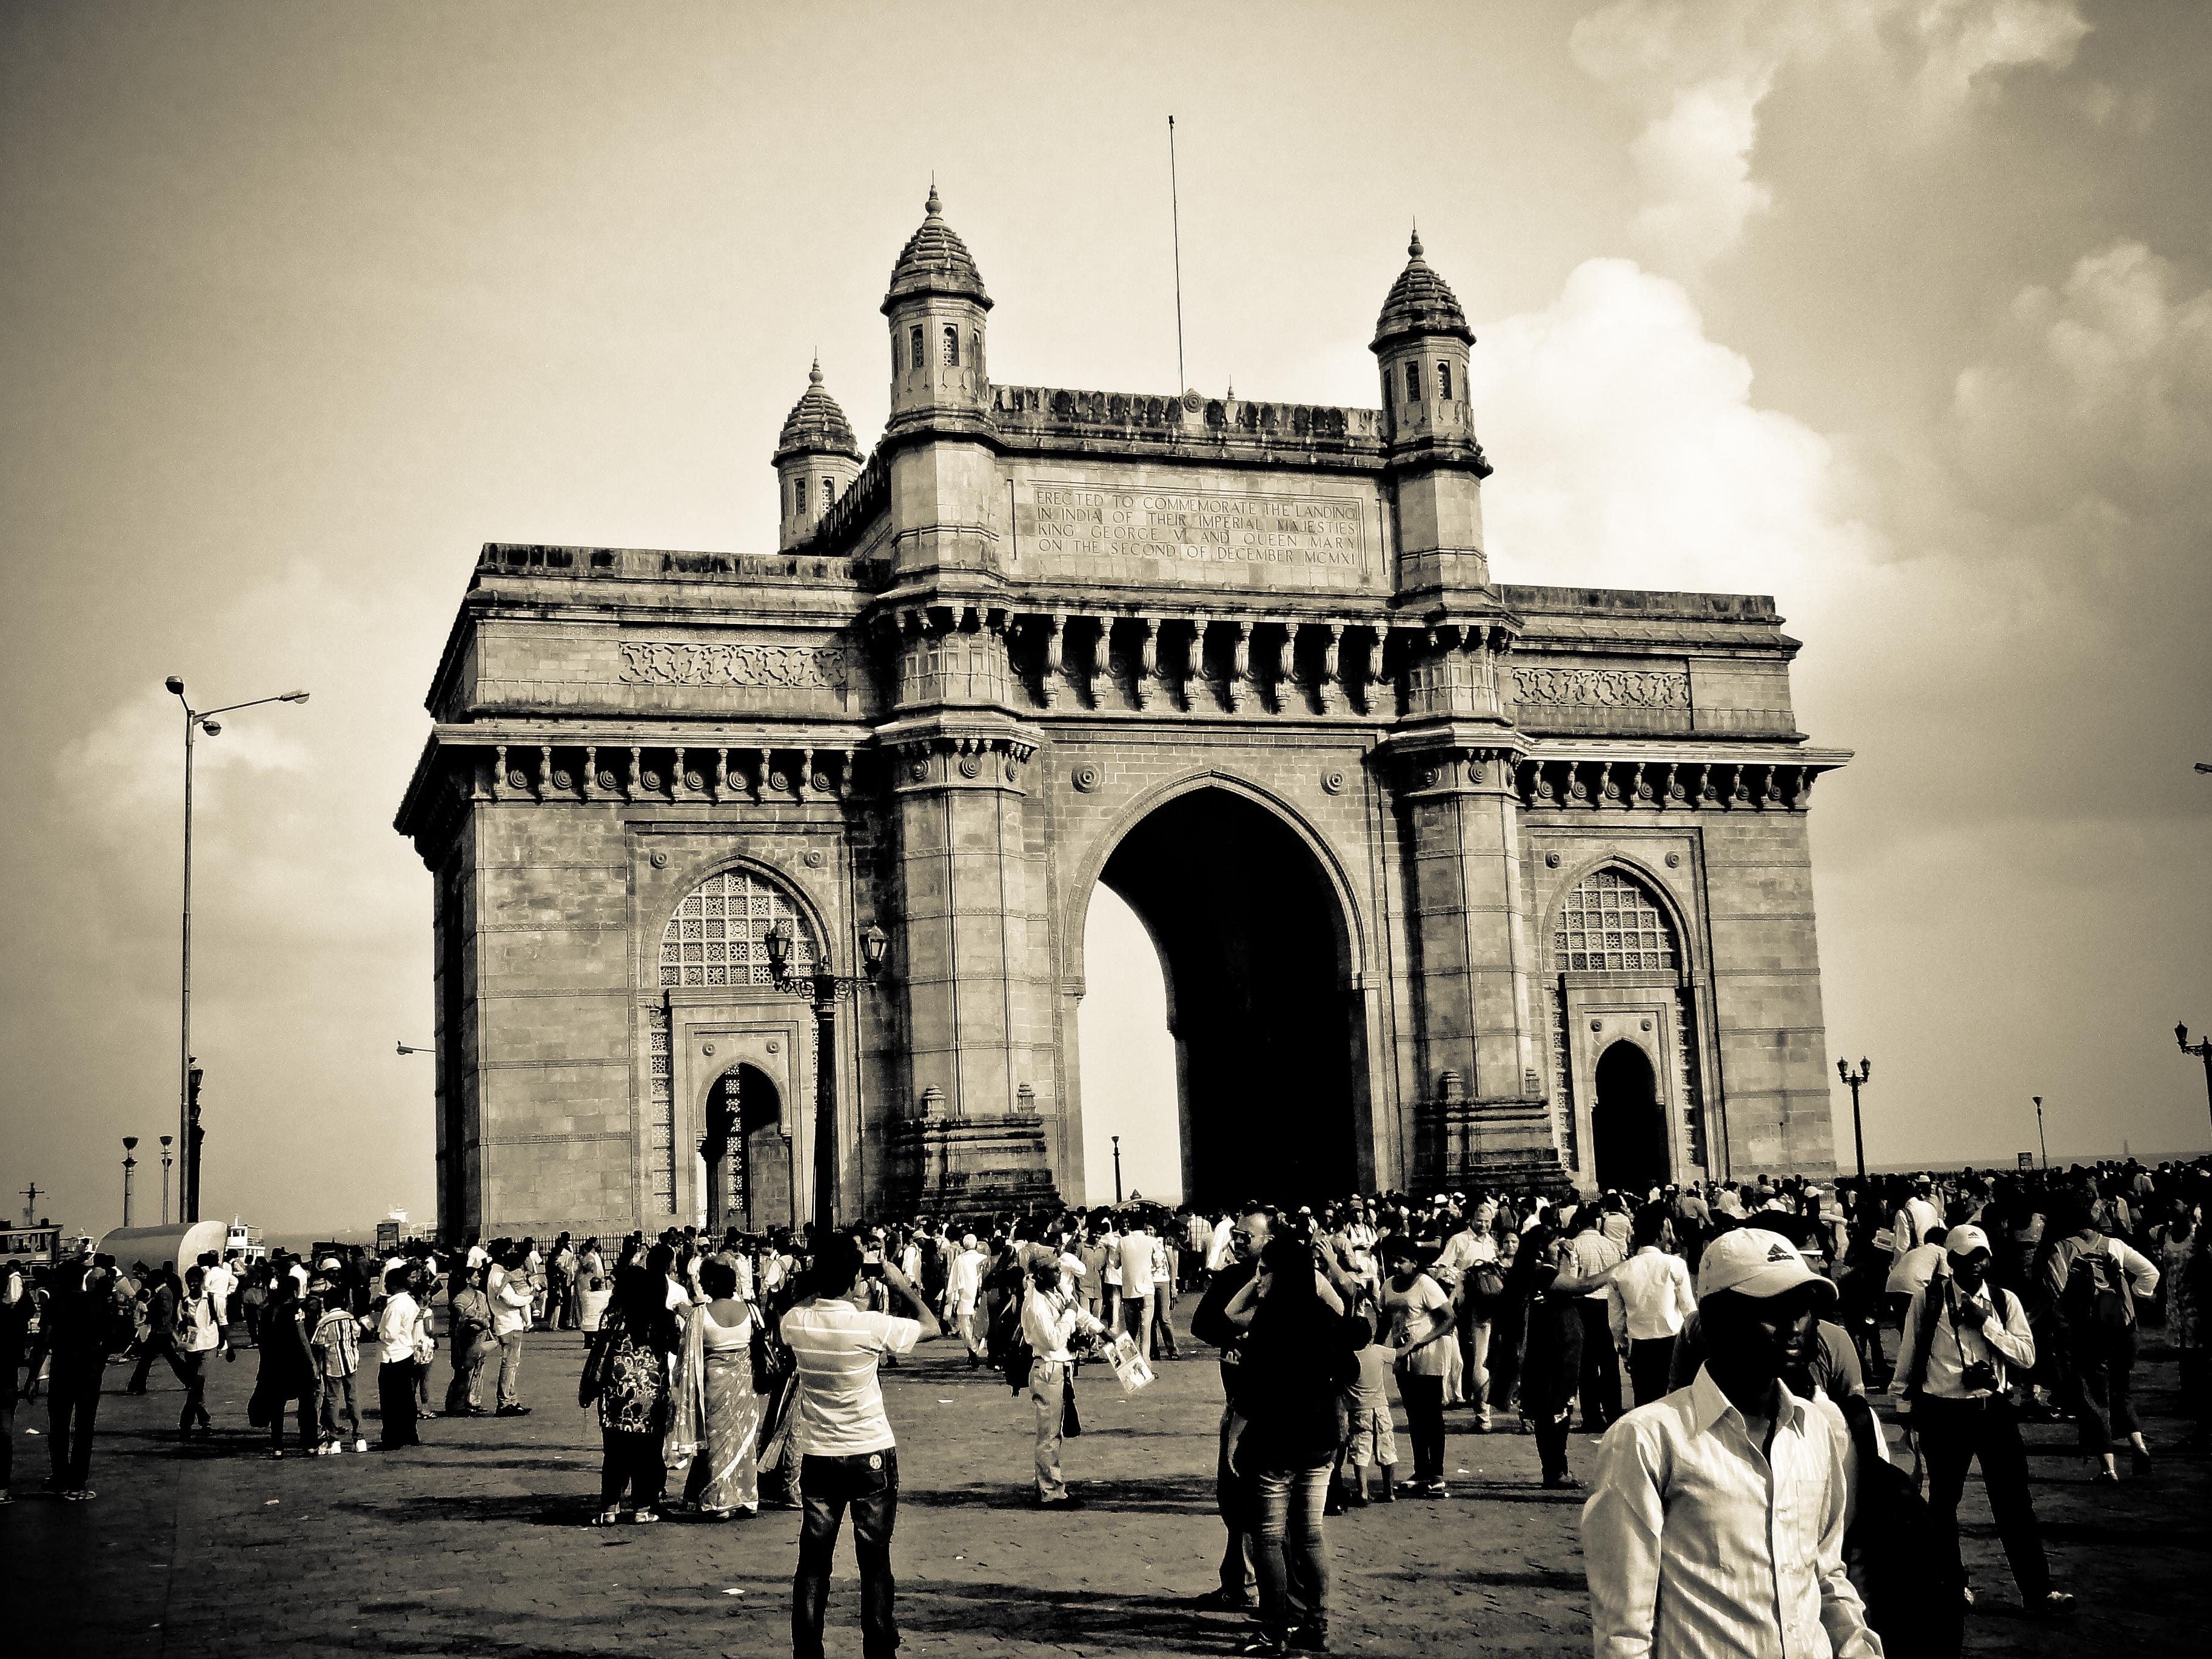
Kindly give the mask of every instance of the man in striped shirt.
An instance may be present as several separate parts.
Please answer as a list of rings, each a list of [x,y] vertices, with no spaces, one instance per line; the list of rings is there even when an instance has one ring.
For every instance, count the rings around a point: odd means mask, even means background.
[[[895,1439],[884,1407],[877,1367],[884,1356],[903,1354],[942,1332],[921,1292],[900,1269],[841,1232],[825,1238],[815,1254],[806,1295],[786,1314],[779,1328],[796,1362],[793,1434],[802,1455],[799,1485],[805,1512],[794,1580],[792,1620],[794,1659],[823,1659],[823,1632],[832,1559],[845,1511],[850,1506],[861,1581],[864,1659],[892,1659],[898,1646],[890,1552],[899,1492]],[[879,1278],[912,1310],[913,1318],[867,1310],[869,1281]]]

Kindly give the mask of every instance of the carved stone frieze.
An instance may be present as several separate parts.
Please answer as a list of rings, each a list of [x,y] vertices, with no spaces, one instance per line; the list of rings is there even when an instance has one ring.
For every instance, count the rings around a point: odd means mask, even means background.
[[[1590,667],[1547,667],[1523,664],[1512,667],[1511,677],[1517,702],[1527,705],[1563,707],[1610,707],[1661,709],[1687,709],[1691,705],[1690,684],[1686,669],[1613,669]]]
[[[829,691],[842,695],[851,683],[851,665],[842,647],[623,641],[619,647],[623,661],[621,678],[625,684],[709,686],[714,685]]]

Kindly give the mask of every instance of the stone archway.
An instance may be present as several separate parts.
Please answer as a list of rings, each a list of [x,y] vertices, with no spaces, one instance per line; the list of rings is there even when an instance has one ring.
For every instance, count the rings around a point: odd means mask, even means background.
[[[1174,1044],[1184,1198],[1197,1205],[1233,1202],[1259,1194],[1286,1202],[1319,1200],[1372,1180],[1363,1012],[1349,988],[1349,922],[1334,885],[1304,839],[1279,816],[1239,791],[1208,786],[1179,794],[1152,810],[1115,843],[1097,876],[1138,914],[1158,950],[1167,990],[1169,1030]],[[1094,1196],[1112,1190],[1109,1171],[1085,1170],[1085,1190]]]
[[[1600,1188],[1640,1192],[1668,1179],[1668,1126],[1657,1100],[1656,1079],[1650,1057],[1639,1044],[1622,1039],[1606,1048],[1595,1066],[1595,1099],[1592,1109],[1593,1174]]]
[[[709,1086],[702,1116],[706,1132],[698,1149],[706,1165],[706,1231],[718,1238],[726,1228],[734,1225],[750,1232],[796,1225],[791,1141],[782,1130],[782,1105],[774,1080],[755,1066],[742,1063],[727,1067]]]

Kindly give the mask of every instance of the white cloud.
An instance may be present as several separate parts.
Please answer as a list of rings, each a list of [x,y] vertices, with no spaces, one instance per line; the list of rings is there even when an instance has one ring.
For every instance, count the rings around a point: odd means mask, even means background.
[[[1629,151],[1644,196],[1632,228],[1640,250],[1671,273],[1692,277],[1738,246],[1753,221],[1772,207],[1772,192],[1753,174],[1760,107],[1787,67],[1820,57],[1846,40],[1857,48],[1868,135],[1928,136],[2015,68],[2068,65],[2088,27],[2069,0],[1714,0],[1692,6],[1675,0],[1617,0],[1577,21],[1570,41],[1576,63],[1645,116],[1646,125]]]
[[[1504,580],[1775,592],[1789,605],[1866,575],[1878,551],[1874,534],[1850,514],[1838,459],[1826,438],[1792,417],[1753,404],[1752,367],[1741,355],[1706,337],[1698,311],[1681,285],[1621,259],[1592,259],[1575,269],[1551,307],[1486,326],[1475,356],[1476,404],[1498,472],[1486,489],[1486,519],[1492,562]]]

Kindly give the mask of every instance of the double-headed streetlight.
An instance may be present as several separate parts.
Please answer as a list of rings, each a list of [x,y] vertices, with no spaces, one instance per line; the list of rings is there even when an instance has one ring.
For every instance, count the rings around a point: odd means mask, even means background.
[[[2204,1064],[2209,1110],[2212,1109],[2212,1036],[2202,1037],[2193,1045],[2190,1042],[2186,1024],[2178,1023],[2174,1030],[2178,1043],[2184,1053],[2199,1057]]]
[[[880,927],[872,924],[860,935],[862,975],[840,975],[828,970],[826,962],[817,962],[813,971],[801,977],[791,970],[795,938],[787,922],[779,917],[761,937],[775,988],[810,1000],[817,1022],[819,1060],[817,1088],[815,1146],[815,1209],[823,1225],[834,1225],[835,1120],[835,1003],[840,999],[875,985],[883,969],[889,941]]]
[[[1853,1103],[1854,1135],[1858,1180],[1863,1188],[1867,1178],[1860,1106],[1860,1091],[1870,1075],[1870,1062],[1863,1056],[1855,1075],[1846,1060],[1839,1058],[1836,1064],[1840,1079],[1850,1089]]]
[[[215,716],[271,702],[306,703],[310,693],[298,690],[204,710],[194,710],[186,697],[184,679],[173,674],[164,684],[183,707],[185,746],[184,842],[181,942],[179,1154],[179,1158],[180,1221],[198,1220],[198,1168],[191,1115],[191,846],[193,766],[195,735],[217,736],[222,728]]]

